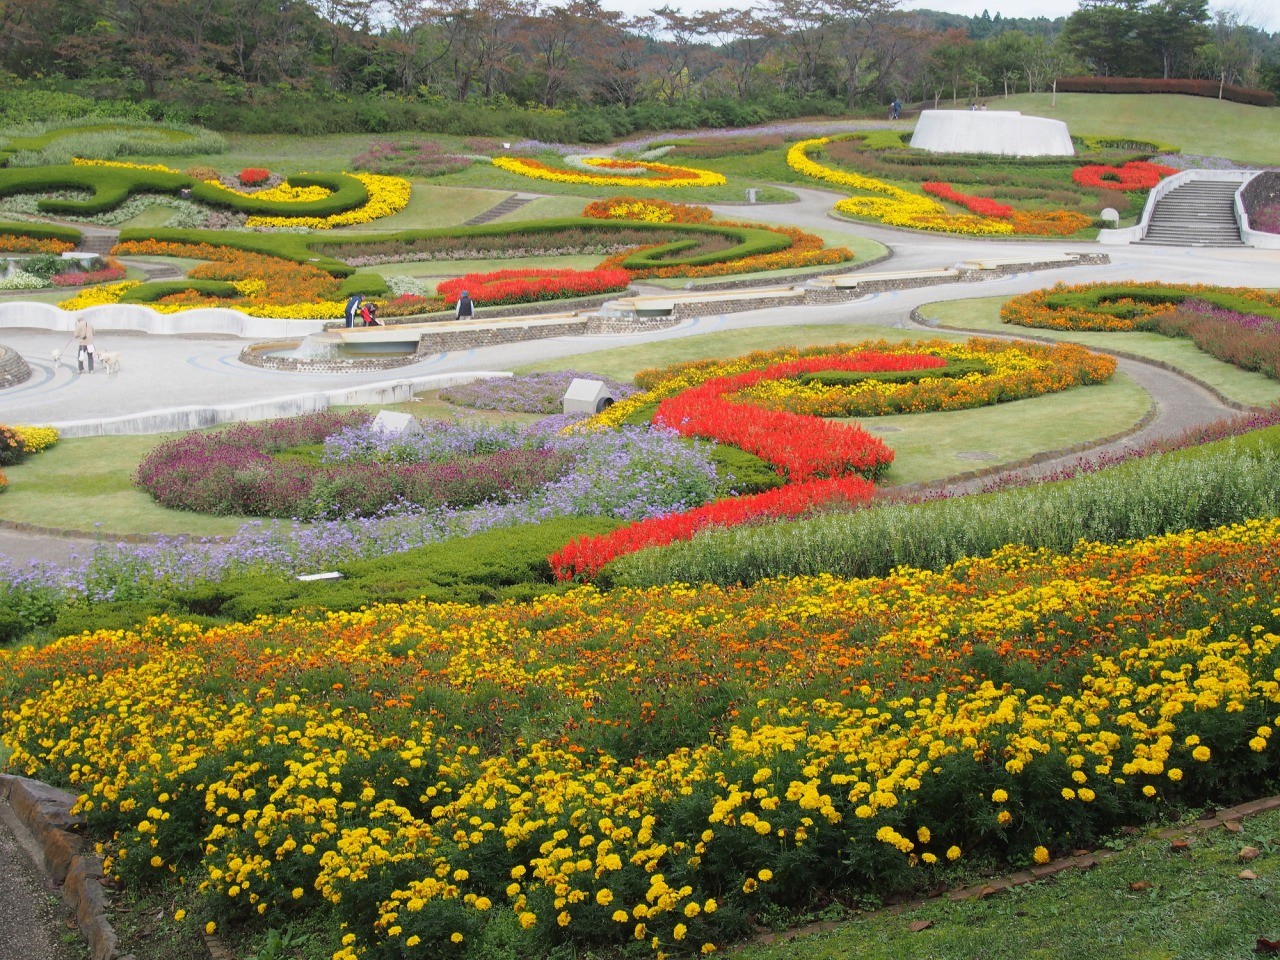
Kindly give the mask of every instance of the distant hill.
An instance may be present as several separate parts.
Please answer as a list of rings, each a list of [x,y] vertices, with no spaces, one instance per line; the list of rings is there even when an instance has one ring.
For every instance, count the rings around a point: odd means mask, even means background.
[[[1067,17],[1045,18],[1003,17],[999,12],[992,14],[985,9],[981,15],[968,16],[926,9],[917,9],[910,12],[924,20],[927,25],[938,30],[961,29],[966,30],[970,38],[976,40],[985,39],[1014,29],[1029,35],[1042,35],[1054,38],[1062,29]]]

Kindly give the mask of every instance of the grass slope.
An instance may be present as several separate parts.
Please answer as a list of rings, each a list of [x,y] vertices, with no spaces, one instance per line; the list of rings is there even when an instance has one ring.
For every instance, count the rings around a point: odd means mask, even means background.
[[[1196,96],[1165,94],[1105,94],[1057,93],[1036,93],[989,99],[989,108],[1063,120],[1073,135],[1124,135],[1176,145],[1186,154],[1218,156],[1244,163],[1270,164],[1275,162],[1275,145],[1280,139],[1280,110],[1247,105]]]
[[[1092,870],[1068,872],[991,897],[953,902],[944,896],[900,913],[881,912],[861,916],[832,930],[768,945],[751,945],[728,953],[735,960],[941,960],[1056,960],[1063,957],[1120,960],[1207,960],[1252,956],[1257,938],[1275,939],[1280,933],[1274,899],[1280,894],[1280,858],[1275,851],[1280,835],[1280,811],[1242,821],[1243,833],[1214,830],[1193,838],[1186,854],[1171,853],[1169,841],[1150,835],[1115,843],[1121,852]],[[1239,860],[1239,851],[1250,844],[1268,852],[1247,865]],[[1257,879],[1240,878],[1245,866]],[[927,929],[912,931],[911,926],[926,923]]]

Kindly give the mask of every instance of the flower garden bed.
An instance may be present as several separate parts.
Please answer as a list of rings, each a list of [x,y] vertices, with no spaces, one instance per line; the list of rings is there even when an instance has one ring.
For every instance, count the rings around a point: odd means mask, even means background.
[[[658,163],[607,158],[586,158],[583,162],[589,167],[612,171],[612,173],[598,173],[554,167],[540,160],[512,157],[494,157],[491,163],[501,169],[524,176],[563,183],[602,186],[635,186],[668,188],[720,186],[727,182],[723,175],[710,171]]]
[[[882,132],[803,140],[788,149],[787,164],[801,174],[858,190],[863,194],[836,203],[836,210],[854,216],[868,217],[890,225],[975,235],[1072,236],[1094,225],[1094,216],[1108,205],[1124,210],[1141,206],[1142,194],[1174,169],[1133,158],[1132,146],[1127,155],[1108,143],[1085,152],[1085,159],[1095,156],[1120,160],[1121,166],[1046,158],[1018,158],[1016,165],[1007,158],[949,158],[905,148],[898,133]],[[1089,211],[1014,207],[1013,202],[1052,202],[1054,198],[1087,207]],[[956,215],[936,201],[895,184],[903,181],[921,183],[923,191],[970,212]],[[955,189],[954,183],[970,184],[989,195],[976,195]],[[838,167],[814,159],[821,153],[838,162]]]
[[[1142,330],[1191,339],[1199,349],[1224,362],[1280,380],[1280,294],[1252,288],[1226,288],[1213,286],[1130,282],[1093,284],[1068,287],[1060,284],[1048,290],[1037,291],[1010,299],[1001,308],[1001,321],[1022,326],[1064,330],[1107,331]]]
[[[1273,731],[1280,649],[1256,594],[1274,592],[1280,525],[1274,521],[1049,555],[1017,546],[937,572],[903,569],[881,579],[780,579],[750,588],[578,591],[534,604],[385,606],[328,618],[280,617],[210,628],[160,618],[136,631],[74,635],[43,648],[1,653],[9,701],[3,718],[16,769],[81,790],[79,810],[95,835],[109,837],[107,872],[135,885],[181,877],[198,890],[198,922],[211,925],[310,918],[330,910],[345,924],[344,941],[325,944],[337,957],[490,956],[499,942],[529,957],[569,942],[583,949],[642,942],[655,952],[711,951],[749,932],[753,915],[833,895],[884,894],[937,884],[947,863],[996,858],[1022,863],[1075,848],[1124,824],[1242,796],[1278,773]]]

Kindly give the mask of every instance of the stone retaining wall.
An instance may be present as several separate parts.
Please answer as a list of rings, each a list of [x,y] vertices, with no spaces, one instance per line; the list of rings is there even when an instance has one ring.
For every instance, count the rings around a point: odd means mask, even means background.
[[[692,318],[789,306],[803,306],[807,301],[807,293],[799,295],[783,295],[735,300],[677,301],[670,316],[677,320]]]
[[[669,315],[647,317],[593,315],[588,318],[587,335],[623,335],[663,330],[678,325],[679,321],[676,317]]]
[[[372,356],[367,359],[334,358],[330,359],[308,359],[265,354],[265,350],[276,348],[283,349],[296,341],[283,341],[278,343],[255,344],[244,348],[239,355],[240,362],[263,369],[292,372],[327,373],[347,373],[374,370],[391,370],[418,362],[421,358],[412,354],[382,357]]]
[[[955,276],[930,276],[890,278],[860,282],[857,287],[845,288],[815,288],[807,290],[805,304],[828,304],[848,301],[869,293],[909,289],[942,284],[981,282],[998,277],[1025,272],[1085,265],[1095,265],[1111,263],[1108,254],[1085,253],[1068,260],[1053,259],[1033,262],[1001,265],[991,269],[981,270],[960,268]]]
[[[28,380],[32,375],[32,370],[23,357],[10,349],[0,345],[0,389],[18,385]]]
[[[420,340],[416,353],[410,362],[416,362],[427,356],[453,350],[474,349],[487,346],[562,336],[582,335],[588,332],[589,318],[585,316],[558,323],[540,323],[527,326],[512,324],[492,327],[424,333]]]
[[[820,277],[844,274],[860,270],[864,270],[892,259],[893,255],[892,251],[888,251],[880,256],[860,262],[845,263],[821,270],[782,278],[776,277],[759,277],[748,279],[717,281],[710,283],[688,284],[684,292],[712,291],[736,289],[747,289],[764,286],[777,286],[780,279],[799,285]]]
[[[91,845],[78,833],[83,821],[70,813],[76,797],[70,793],[24,777],[0,774],[0,800],[7,801],[15,817],[35,840],[43,855],[43,865],[76,915],[78,927],[88,943],[92,960],[113,960],[117,954],[117,938],[107,916],[107,898],[101,882],[103,875],[102,862],[92,851]]]

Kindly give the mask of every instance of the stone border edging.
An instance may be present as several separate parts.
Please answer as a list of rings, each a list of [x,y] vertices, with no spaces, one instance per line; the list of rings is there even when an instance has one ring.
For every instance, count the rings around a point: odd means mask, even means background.
[[[986,898],[1009,889],[1049,878],[1073,869],[1088,870],[1116,856],[1118,851],[1101,847],[1077,851],[1068,856],[978,884],[954,888],[922,897],[918,897],[877,910],[857,912],[857,916],[897,916],[926,905],[931,901],[945,897],[953,902]],[[1170,841],[1190,835],[1204,834],[1215,828],[1232,829],[1233,822],[1280,808],[1280,796],[1273,795],[1215,812],[1211,816],[1186,825],[1180,824],[1155,832],[1157,838]],[[755,942],[766,944],[787,941],[803,936],[832,931],[847,923],[847,919],[839,921],[824,921],[754,938]]]
[[[0,389],[16,386],[25,382],[31,378],[33,373],[29,365],[24,358],[13,349],[0,345]]]
[[[31,833],[42,852],[43,866],[60,889],[63,899],[75,913],[80,931],[88,942],[92,960],[117,960],[117,938],[107,916],[108,897],[102,883],[103,873],[102,863],[86,840],[76,832],[84,821],[70,812],[76,796],[36,780],[9,774],[0,774],[0,800],[7,801],[18,822]],[[132,955],[126,955],[118,960],[132,960]]]

